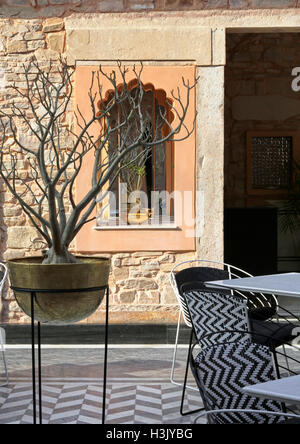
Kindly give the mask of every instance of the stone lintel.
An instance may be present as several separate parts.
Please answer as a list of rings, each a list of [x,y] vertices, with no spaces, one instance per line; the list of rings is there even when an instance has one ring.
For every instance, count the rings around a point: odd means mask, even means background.
[[[203,28],[183,26],[175,29],[171,26],[151,26],[139,28],[125,27],[121,26],[117,28],[79,29],[67,29],[67,55],[68,63],[73,65],[76,61],[93,60],[120,60],[137,61],[141,60],[162,61],[190,61],[198,65],[211,65],[212,61],[211,51],[212,43],[212,36],[210,28]]]

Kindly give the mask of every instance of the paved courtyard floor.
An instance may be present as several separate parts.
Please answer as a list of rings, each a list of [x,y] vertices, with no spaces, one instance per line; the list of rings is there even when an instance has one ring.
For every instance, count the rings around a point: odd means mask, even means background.
[[[181,387],[171,384],[169,379],[173,350],[171,346],[135,346],[116,346],[109,347],[108,358],[107,408],[106,424],[192,424],[195,415],[181,416],[179,412],[181,397]],[[102,346],[42,346],[43,417],[43,424],[101,424],[102,404],[102,379],[104,350]],[[0,424],[32,424],[31,350],[29,346],[14,345],[8,347],[6,352],[9,374],[9,385],[0,387]],[[178,349],[178,356],[175,376],[177,381],[183,379],[187,349],[184,345]],[[188,390],[185,409],[199,409],[202,405],[197,391]],[[195,385],[191,377],[188,384]],[[300,374],[300,369],[295,368]]]
[[[110,346],[108,355],[107,403],[106,424],[192,424],[194,415],[180,416],[179,409],[181,398],[181,388],[171,383],[169,377],[173,351],[171,346]],[[43,424],[101,424],[102,400],[103,346],[68,346],[44,346],[42,350],[43,414]],[[31,348],[27,346],[8,346],[6,353],[9,375],[9,386],[0,387],[0,424],[32,424]],[[178,357],[175,376],[177,380],[183,380],[187,348],[183,347],[178,349]],[[188,390],[185,407],[187,410],[200,408],[202,404],[197,391]],[[195,385],[191,378],[190,384]]]

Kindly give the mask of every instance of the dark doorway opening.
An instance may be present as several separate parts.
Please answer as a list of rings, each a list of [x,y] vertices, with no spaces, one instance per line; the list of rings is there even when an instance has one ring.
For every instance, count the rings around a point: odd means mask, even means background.
[[[224,199],[225,206],[224,225],[224,260],[253,274],[258,275],[290,271],[300,271],[300,231],[293,233],[284,233],[281,228],[282,203],[287,201],[295,190],[295,164],[300,164],[300,91],[295,91],[292,87],[293,79],[292,72],[294,67],[299,65],[300,33],[270,32],[259,33],[227,33],[227,60],[225,70],[225,167],[224,176],[225,180]]]

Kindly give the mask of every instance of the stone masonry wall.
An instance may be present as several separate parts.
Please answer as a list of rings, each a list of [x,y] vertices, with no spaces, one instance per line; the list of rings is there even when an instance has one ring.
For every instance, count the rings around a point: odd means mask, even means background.
[[[75,12],[85,12],[89,13],[102,12],[133,12],[156,11],[206,10],[234,10],[261,9],[300,8],[300,0],[198,0],[0,0],[0,16],[7,17],[40,17],[63,16]]]
[[[107,254],[111,259],[112,266],[110,278],[110,305],[111,309],[110,322],[120,323],[135,322],[175,322],[177,317],[177,303],[169,283],[169,273],[175,263],[195,257],[195,253],[177,254],[173,252],[141,252],[133,253],[121,252],[117,254]],[[16,93],[11,87],[14,82],[19,88],[25,87],[22,64],[29,62],[33,55],[46,67],[52,59],[59,65],[58,56],[65,51],[65,39],[64,20],[56,18],[48,19],[0,19],[0,108],[8,112],[12,103],[16,101]],[[12,258],[29,256],[34,254],[39,255],[43,247],[40,242],[35,242],[38,238],[37,234],[30,221],[22,212],[16,200],[4,186],[0,183],[0,259],[5,261]],[[0,308],[0,322],[28,322],[29,318],[22,313],[15,302],[12,292],[6,288],[3,293]],[[18,173],[26,178],[26,163],[14,142],[11,134],[8,142],[12,144],[18,163]],[[104,312],[102,307],[87,322],[102,322],[104,318]],[[24,142],[32,143],[30,136],[23,127],[18,129]],[[18,101],[18,106],[27,111],[25,102]]]

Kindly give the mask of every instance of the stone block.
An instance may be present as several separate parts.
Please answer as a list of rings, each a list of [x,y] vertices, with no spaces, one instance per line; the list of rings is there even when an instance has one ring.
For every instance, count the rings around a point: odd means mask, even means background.
[[[121,281],[128,279],[129,275],[129,271],[128,267],[124,267],[118,268],[118,267],[113,269],[113,276],[116,282]]]
[[[120,303],[130,303],[130,304],[135,302],[136,294],[136,292],[134,291],[124,291],[119,294],[119,299]]]
[[[5,51],[5,40],[4,38],[0,38],[0,51]]]
[[[24,36],[24,39],[27,40],[43,40],[44,38],[44,34],[41,32],[26,32]]]
[[[141,267],[142,271],[146,271],[144,272],[151,271],[156,271],[156,272],[160,269],[160,265],[159,262],[155,261],[150,261],[152,262],[144,263],[143,263]]]
[[[231,9],[248,9],[249,5],[249,4],[248,0],[229,0],[229,5]]]
[[[20,250],[12,249],[8,249],[4,252],[3,257],[5,261],[6,261],[14,259],[21,258],[25,256],[25,251],[21,249]]]
[[[56,60],[59,58],[59,54],[58,52],[51,49],[46,49],[40,48],[35,51],[35,55],[37,59],[38,62],[50,61],[51,60]]]
[[[7,45],[7,51],[9,54],[12,53],[25,53],[28,51],[26,42],[22,40],[8,40]]]
[[[33,240],[37,238],[37,231],[33,227],[27,226],[14,226],[8,227],[7,234],[7,248],[13,249],[32,248],[33,246]]]
[[[123,288],[127,289],[146,290],[154,290],[158,288],[158,287],[155,281],[151,279],[129,279],[123,283]]]
[[[108,27],[103,25],[92,29],[87,28],[73,29],[69,23],[67,31],[67,53],[68,63],[73,64],[77,60],[111,60],[112,54],[112,48],[114,48],[114,59],[123,60],[185,60],[188,54],[189,60],[194,60],[196,64],[203,65],[211,65],[211,32],[210,28],[194,26],[177,26],[175,34],[174,27],[164,23],[153,26],[130,26]],[[95,42],[100,42],[96,46]],[[88,21],[86,25],[88,28]]]
[[[109,0],[100,0],[99,5],[98,7],[100,12],[116,12],[123,11],[124,9],[124,5],[123,0],[113,0],[115,1]]]
[[[11,227],[24,226],[26,221],[25,215],[23,213],[22,216],[14,217],[7,217],[4,222],[7,227]]]
[[[210,0],[204,3],[203,4],[203,9],[227,9],[228,4],[227,0]]]
[[[43,25],[43,29],[42,29],[44,33],[54,32],[58,31],[62,31],[64,28],[64,22],[62,19],[53,17],[55,18],[50,18],[46,20],[45,21]]]
[[[141,264],[141,259],[135,258],[128,257],[130,258],[126,258],[122,259],[121,264],[122,262],[122,266],[137,266]]]
[[[40,48],[44,48],[45,46],[45,42],[42,40],[31,40],[33,41],[28,41],[27,46],[28,51],[34,51]]]
[[[130,270],[130,278],[152,278],[156,276],[157,274],[157,270],[152,271],[146,270],[144,270],[132,268]]]
[[[158,291],[153,291],[151,292],[139,292],[138,297],[138,303],[141,304],[159,304],[160,302],[160,292]]]
[[[57,32],[52,34],[52,33],[47,35],[47,44],[49,49],[57,52],[62,53],[64,49],[65,35],[65,33],[63,32]]]
[[[265,1],[257,0],[251,0],[251,4],[254,9],[258,9],[263,8],[265,9],[270,8],[283,8],[281,9],[293,7],[295,3],[293,0],[263,0]]]
[[[171,272],[173,268],[176,265],[172,263],[163,263],[165,264],[161,264],[160,269],[163,272],[167,273]]]
[[[28,4],[28,0],[8,0],[8,4],[14,6],[29,6]]]
[[[3,215],[4,217],[17,216],[21,215],[22,211],[22,208],[19,206],[9,206],[9,208],[6,204],[3,209]]]
[[[168,285],[163,288],[161,292],[161,303],[164,304],[178,304],[176,296],[173,290],[170,285]]]
[[[134,11],[153,10],[155,6],[154,1],[155,0],[128,0],[128,1],[127,5],[129,9]]]
[[[225,65],[226,63],[226,30],[223,28],[212,29],[212,65]]]

